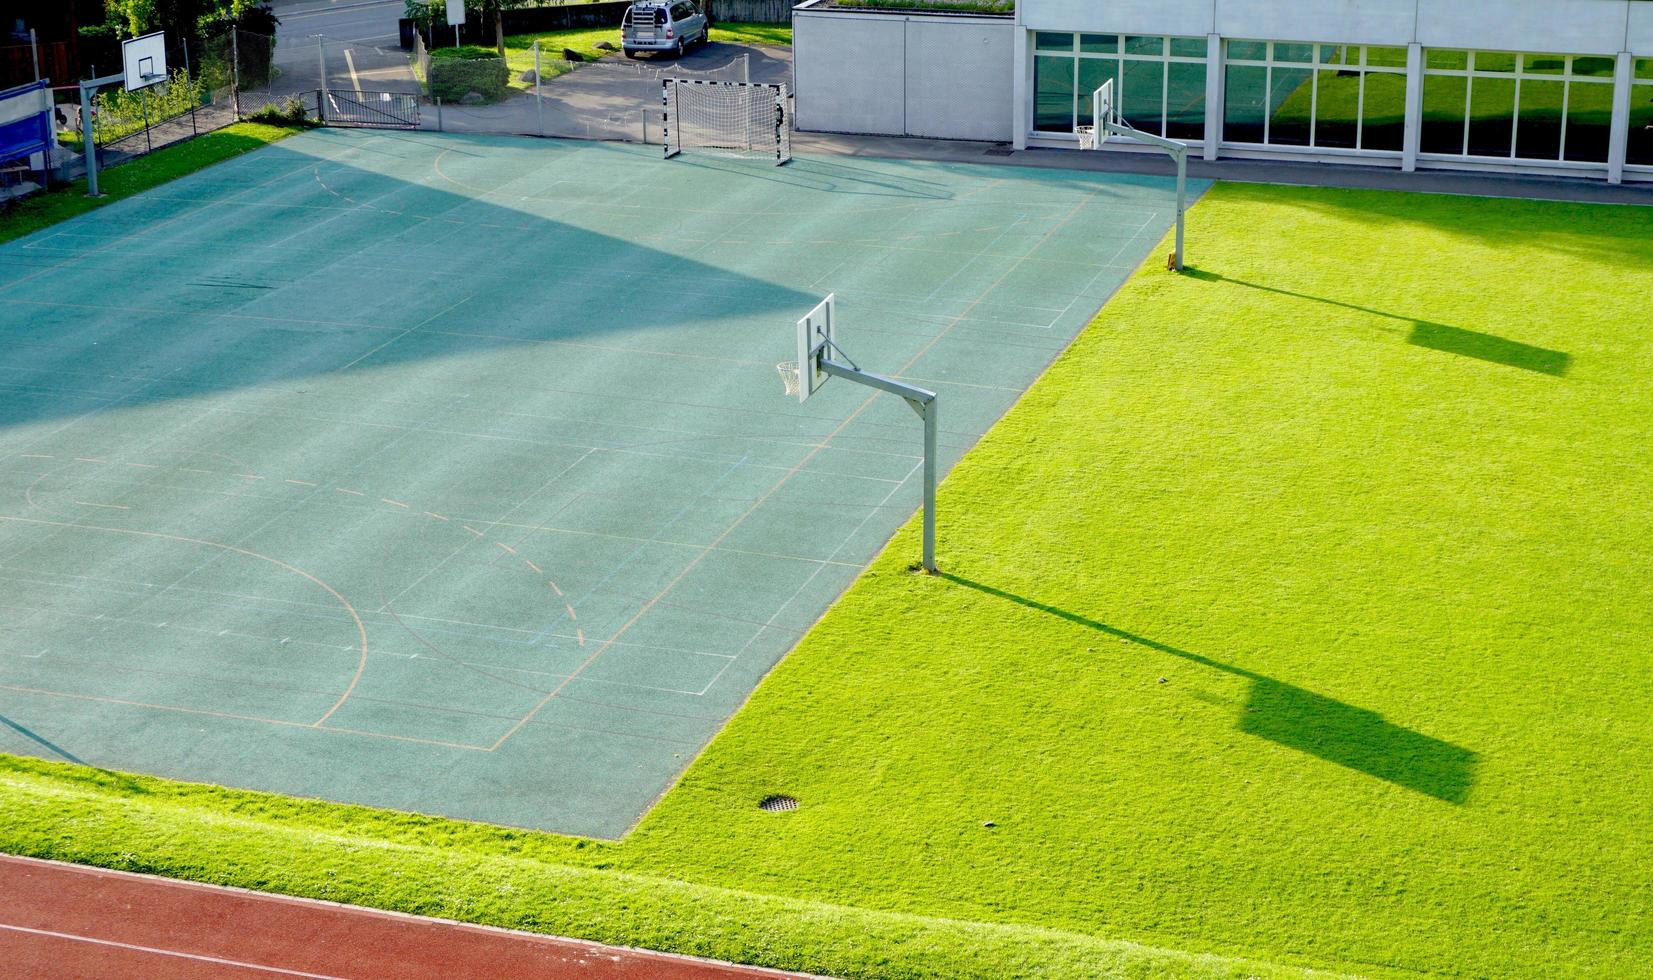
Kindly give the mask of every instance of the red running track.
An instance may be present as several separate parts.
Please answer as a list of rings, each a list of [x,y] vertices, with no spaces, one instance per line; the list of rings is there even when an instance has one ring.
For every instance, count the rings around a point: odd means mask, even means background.
[[[802,975],[629,949],[120,872],[0,855],[0,973],[11,979],[101,978],[191,980],[198,978],[348,978],[352,980],[371,978],[546,978],[556,980],[768,980]]]

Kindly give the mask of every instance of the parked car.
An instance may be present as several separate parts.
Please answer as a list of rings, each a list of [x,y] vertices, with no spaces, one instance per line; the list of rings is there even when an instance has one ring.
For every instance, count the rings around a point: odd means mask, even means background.
[[[622,22],[622,48],[627,58],[636,58],[642,52],[670,52],[680,57],[688,46],[704,43],[708,38],[709,20],[691,0],[639,0],[627,9]]]

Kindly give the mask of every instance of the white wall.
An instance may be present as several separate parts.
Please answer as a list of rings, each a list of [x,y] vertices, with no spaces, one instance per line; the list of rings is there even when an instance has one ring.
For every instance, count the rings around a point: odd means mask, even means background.
[[[901,134],[904,127],[905,47],[904,28],[899,19],[873,15],[825,15],[798,11],[794,18],[794,63],[795,111],[798,129],[834,132]]]
[[[1213,0],[1018,0],[1018,16],[1025,28],[1061,31],[1130,31],[1134,33],[1194,36],[1203,36],[1213,32]],[[1122,22],[1130,24],[1128,28],[1117,26]]]
[[[906,135],[1005,142],[1012,136],[1013,94],[1009,82],[1013,75],[1013,42],[1017,33],[1009,23],[978,20],[910,18],[906,18]]]
[[[796,124],[800,130],[918,136],[989,141],[1010,141],[1013,128],[1013,42],[1019,35],[1010,19],[816,11],[803,8],[794,12],[794,72]]]
[[[1624,49],[1628,7],[1646,5],[1625,0],[1428,0],[1419,5],[1417,34],[1423,46],[1611,55]]]
[[[1634,0],[1020,0],[1019,20],[1029,29],[1203,36],[1212,33],[1238,38],[1404,45],[1415,41],[1425,46],[1611,55],[1627,48],[1627,22],[1630,51],[1653,54],[1653,3]]]
[[[1368,44],[1404,46],[1412,40],[1416,0],[1217,0],[1216,33],[1233,38],[1338,42],[1360,41]],[[1453,0],[1460,3],[1471,3],[1475,0]]]

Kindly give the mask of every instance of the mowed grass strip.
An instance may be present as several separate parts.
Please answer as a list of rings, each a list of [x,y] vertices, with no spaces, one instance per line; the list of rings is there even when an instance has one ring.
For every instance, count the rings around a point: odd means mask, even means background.
[[[1250,959],[1376,974],[1640,976],[1653,958],[1649,660],[1653,398],[1653,343],[1641,325],[1653,282],[1649,210],[1220,184],[1191,213],[1192,275],[1174,277],[1151,261],[942,486],[941,578],[910,575],[918,528],[910,525],[777,670],[637,831],[614,845],[6,758],[0,761],[0,847],[14,851],[834,974],[866,976],[1271,975]],[[773,792],[797,797],[798,811],[766,814],[755,804]]]
[[[939,579],[908,574],[919,540],[910,525],[768,680],[627,844],[629,867],[829,901],[1055,928],[1338,969],[1516,976],[1646,976],[1653,959],[1653,644],[1653,457],[1652,210],[1386,193],[1219,185],[1192,212],[1188,277],[1146,266],[941,488]],[[778,818],[752,806],[768,792],[796,796],[801,808]]]
[[[0,755],[0,794],[7,818],[0,822],[0,850],[464,921],[845,977],[886,978],[1180,978],[1215,980],[1307,978],[1306,971],[1237,959],[1199,955],[1041,928],[956,921],[773,896],[543,859],[541,845],[557,841],[544,835],[115,774]]]
[[[6,242],[149,189],[289,136],[297,129],[254,123],[236,123],[224,128],[154,152],[99,172],[100,198],[87,197],[87,182],[83,177],[62,188],[28,197],[8,210],[0,210],[0,242]]]

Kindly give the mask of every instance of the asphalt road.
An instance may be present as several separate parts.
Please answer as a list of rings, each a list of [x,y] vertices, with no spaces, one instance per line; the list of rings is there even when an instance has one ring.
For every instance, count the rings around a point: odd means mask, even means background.
[[[408,53],[398,47],[397,23],[405,8],[401,0],[277,0],[272,4],[280,21],[274,64],[282,71],[273,89],[277,94],[326,88],[371,91],[416,92],[418,88],[409,64]],[[325,65],[325,87],[321,82]]]

